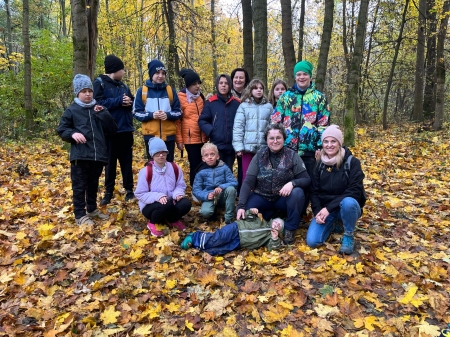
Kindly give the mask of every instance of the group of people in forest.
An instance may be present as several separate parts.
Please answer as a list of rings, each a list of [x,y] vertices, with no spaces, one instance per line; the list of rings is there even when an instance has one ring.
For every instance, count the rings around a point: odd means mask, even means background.
[[[207,221],[216,219],[218,207],[225,207],[224,220],[225,226],[212,233],[197,231],[186,236],[181,245],[184,250],[193,247],[212,255],[223,254],[241,247],[254,248],[264,245],[271,249],[294,243],[295,235],[310,202],[313,216],[305,239],[310,248],[323,244],[333,231],[343,234],[339,253],[352,254],[355,248],[354,231],[366,199],[363,184],[364,175],[360,163],[343,144],[343,134],[337,125],[330,125],[330,111],[325,96],[316,89],[312,81],[313,65],[306,60],[296,63],[293,72],[296,81],[290,89],[282,79],[274,81],[267,100],[263,81],[251,78],[243,67],[233,70],[230,76],[221,73],[215,80],[215,94],[205,97],[201,91],[200,75],[191,69],[181,69],[180,74],[186,86],[179,93],[166,83],[167,70],[159,59],[148,63],[149,78],[134,96],[123,82],[124,64],[118,57],[109,54],[105,59],[105,73],[92,82],[88,76],[77,74],[73,81],[75,100],[64,113],[57,131],[62,138],[72,144],[70,156],[74,211],[76,224],[93,224],[93,218],[105,219],[109,217],[97,209],[97,193],[100,176],[105,165],[105,193],[100,205],[109,204],[114,196],[117,160],[120,164],[126,201],[137,198],[141,212],[148,220],[147,227],[151,235],[158,237],[165,234],[159,225],[167,223],[177,230],[187,230],[181,218],[191,210],[193,200],[201,203],[200,215]],[[133,192],[132,154],[133,140],[133,118],[141,122],[148,163],[139,172],[136,188]],[[192,196],[185,195],[186,185],[182,170],[174,161],[175,148],[187,151],[189,166],[189,182],[192,188]],[[232,172],[237,158],[237,179]]]

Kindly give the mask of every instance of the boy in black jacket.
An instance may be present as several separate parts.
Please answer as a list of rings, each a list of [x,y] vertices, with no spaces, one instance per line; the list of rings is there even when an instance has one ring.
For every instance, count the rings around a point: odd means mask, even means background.
[[[93,90],[92,83],[89,77],[78,73],[74,78],[73,83],[75,97],[74,101],[66,110],[61,118],[57,132],[63,140],[71,143],[70,157],[71,167],[71,174],[75,220],[77,225],[85,224],[94,225],[93,218],[107,219],[109,217],[97,210],[97,194],[99,179],[104,166],[108,161],[108,155],[105,135],[114,135],[117,130],[116,123],[106,108],[97,104],[93,97]]]

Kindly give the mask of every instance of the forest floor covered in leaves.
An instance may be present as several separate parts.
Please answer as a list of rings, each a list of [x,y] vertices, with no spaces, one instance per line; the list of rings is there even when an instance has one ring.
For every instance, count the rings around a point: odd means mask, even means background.
[[[339,235],[334,235],[324,247],[309,249],[305,243],[306,228],[298,230],[295,244],[268,253],[264,248],[252,251],[237,251],[222,257],[213,257],[195,250],[182,251],[178,246],[186,234],[167,228],[167,236],[160,238],[151,237],[136,202],[124,202],[124,191],[119,183],[112,203],[100,210],[111,215],[109,220],[97,222],[95,226],[76,226],[72,212],[71,187],[67,149],[60,141],[36,140],[23,144],[1,144],[0,156],[0,336],[306,336],[438,336],[450,321],[450,138],[449,125],[441,132],[417,132],[417,124],[382,131],[378,128],[361,128],[357,130],[357,145],[352,150],[362,163],[368,200],[356,232],[357,252],[349,256],[338,255]],[[198,218],[198,203],[184,219],[189,231],[215,229],[221,224],[208,225]],[[135,175],[145,163],[141,137],[135,135]],[[186,175],[188,168],[187,159],[177,157]]]

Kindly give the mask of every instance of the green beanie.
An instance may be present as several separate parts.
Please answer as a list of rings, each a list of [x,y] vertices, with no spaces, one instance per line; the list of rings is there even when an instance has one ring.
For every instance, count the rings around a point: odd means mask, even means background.
[[[301,71],[306,73],[309,74],[310,77],[312,77],[313,66],[309,61],[303,60],[302,60],[295,65],[294,70],[294,79],[297,73],[297,72]]]

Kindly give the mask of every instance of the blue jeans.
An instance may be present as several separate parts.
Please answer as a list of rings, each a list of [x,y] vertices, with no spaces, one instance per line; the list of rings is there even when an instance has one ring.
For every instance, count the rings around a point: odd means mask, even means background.
[[[275,210],[280,210],[287,213],[287,217],[285,223],[285,229],[293,231],[299,228],[299,224],[301,219],[301,214],[305,200],[305,195],[303,191],[300,187],[295,187],[287,197],[279,197],[276,201],[272,202],[260,195],[255,193],[251,193],[246,204],[246,209],[257,208],[258,210],[266,221],[270,220]]]
[[[352,234],[355,229],[357,220],[361,215],[361,209],[359,204],[354,198],[346,197],[340,202],[340,210],[330,213],[326,219],[324,224],[318,224],[314,217],[311,222],[307,231],[306,240],[307,245],[313,248],[323,244],[327,240],[333,229],[334,222],[339,219],[343,221],[344,229],[346,234]]]
[[[212,255],[223,255],[236,249],[240,248],[240,240],[238,226],[236,222],[233,222],[211,233],[198,231],[192,234],[192,246],[202,251],[206,252]]]

